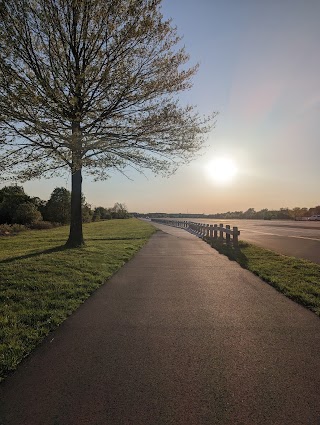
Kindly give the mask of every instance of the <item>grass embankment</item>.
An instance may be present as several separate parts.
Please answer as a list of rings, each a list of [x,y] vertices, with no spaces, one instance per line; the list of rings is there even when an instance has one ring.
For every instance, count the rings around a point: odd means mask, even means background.
[[[77,249],[64,249],[64,244],[68,235],[68,226],[49,230],[25,232],[13,237],[1,237],[0,242],[0,382],[8,372],[15,369],[18,364],[49,332],[55,328],[117,270],[140,249],[155,230],[150,224],[134,219],[97,222],[84,225],[86,247]]]
[[[229,257],[228,258],[237,262],[244,268],[252,272],[284,294],[293,300],[303,305],[315,313],[320,317],[320,265],[304,260],[286,256],[277,253],[248,243],[240,240],[238,249],[218,242],[211,243],[211,245],[221,253]]]

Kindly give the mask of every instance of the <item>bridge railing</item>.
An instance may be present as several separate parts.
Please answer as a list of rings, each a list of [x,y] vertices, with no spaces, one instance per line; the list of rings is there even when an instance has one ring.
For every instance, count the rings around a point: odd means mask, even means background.
[[[234,246],[238,246],[238,238],[240,234],[238,227],[232,227],[229,225],[224,226],[221,222],[218,226],[218,224],[207,224],[188,221],[173,220],[167,219],[161,219],[153,218],[150,220],[158,223],[171,226],[185,229],[198,236],[206,240],[214,240],[224,242],[228,244],[232,244]]]

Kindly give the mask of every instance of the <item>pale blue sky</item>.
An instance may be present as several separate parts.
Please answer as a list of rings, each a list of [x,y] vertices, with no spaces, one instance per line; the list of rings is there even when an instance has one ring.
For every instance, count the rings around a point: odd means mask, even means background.
[[[236,210],[302,206],[309,207],[320,204],[319,175],[320,141],[320,60],[319,50],[320,34],[320,0],[163,0],[163,12],[166,18],[171,16],[191,57],[191,63],[200,62],[200,69],[194,80],[194,88],[181,96],[181,101],[197,105],[200,112],[205,114],[219,110],[216,127],[209,136],[207,147],[202,156],[189,165],[180,169],[175,176],[165,179],[148,175],[148,178],[130,172],[133,182],[116,173],[108,181],[98,182],[84,181],[84,193],[89,203],[95,206],[111,206],[117,201],[125,203],[130,211],[149,212],[153,211],[206,213]],[[217,183],[207,176],[205,171],[207,163],[218,156],[231,157],[239,170],[237,176],[227,184]],[[47,199],[56,186],[70,187],[70,179],[31,181],[23,186],[28,194]]]

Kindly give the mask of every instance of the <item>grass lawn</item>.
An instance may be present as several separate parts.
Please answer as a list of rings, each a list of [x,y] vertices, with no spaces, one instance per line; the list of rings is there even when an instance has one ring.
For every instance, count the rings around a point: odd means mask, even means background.
[[[228,256],[229,259],[236,261],[244,268],[252,272],[284,294],[295,301],[303,305],[315,313],[320,317],[320,265],[304,260],[286,256],[271,251],[248,243],[240,240],[238,249],[216,242],[210,244],[221,253]]]
[[[103,221],[84,225],[85,247],[76,249],[63,249],[70,228],[64,227],[47,230],[25,232],[16,236],[0,238],[0,382],[11,371],[15,369],[18,364],[50,331],[54,329],[100,286],[139,250],[155,230],[150,224],[135,219]]]

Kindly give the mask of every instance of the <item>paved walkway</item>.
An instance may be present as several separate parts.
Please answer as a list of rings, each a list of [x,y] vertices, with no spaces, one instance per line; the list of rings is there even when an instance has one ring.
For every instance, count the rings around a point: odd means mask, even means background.
[[[163,231],[157,232],[143,249],[54,332],[20,366],[17,371],[0,386],[1,412],[0,425],[204,425],[320,425],[320,321],[315,315],[281,295],[268,285],[212,249],[202,241],[184,231],[158,225]]]

